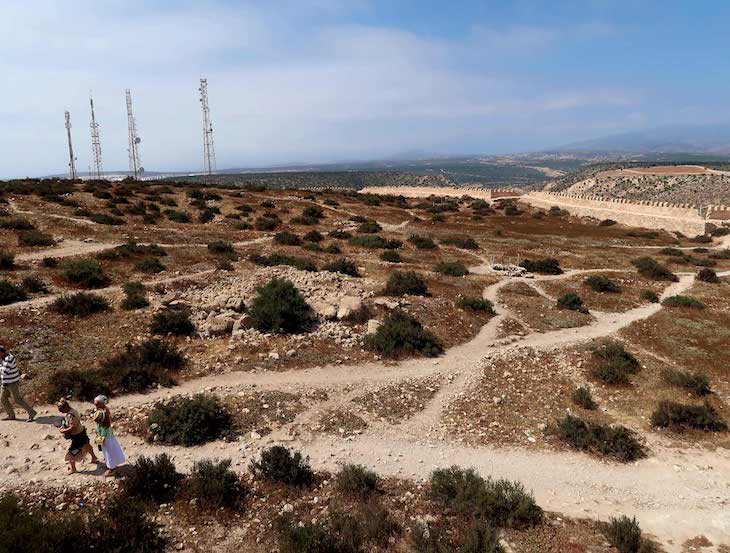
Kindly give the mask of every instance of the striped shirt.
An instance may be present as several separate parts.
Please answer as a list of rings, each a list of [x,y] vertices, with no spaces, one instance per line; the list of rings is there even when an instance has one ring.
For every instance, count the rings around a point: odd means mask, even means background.
[[[0,380],[2,384],[10,384],[17,383],[20,379],[20,375],[15,357],[10,353],[6,353],[6,355],[2,361],[0,361]]]

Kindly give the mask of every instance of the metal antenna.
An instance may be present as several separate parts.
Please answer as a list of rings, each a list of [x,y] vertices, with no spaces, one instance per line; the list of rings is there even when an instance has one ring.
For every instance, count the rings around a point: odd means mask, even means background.
[[[67,131],[68,146],[69,152],[69,178],[73,180],[77,178],[75,163],[75,159],[73,151],[72,141],[71,134],[71,126],[70,113],[66,109],[65,114],[65,127]]]
[[[208,99],[208,94],[207,79],[200,79],[200,85],[199,89],[200,95],[200,100],[203,113],[203,132],[204,154],[204,170],[206,174],[211,175],[216,171],[216,160],[213,135],[213,128],[210,119],[210,111]]]
[[[136,123],[135,119],[133,115],[132,104],[131,91],[127,88],[125,92],[126,98],[126,102],[128,122],[128,139],[129,169],[136,181],[140,174],[144,172],[144,168],[141,165],[139,146],[141,140],[137,134]]]
[[[91,137],[92,157],[93,171],[89,171],[97,179],[102,179],[103,175],[102,162],[102,156],[99,131],[99,126],[95,118],[93,98],[90,93],[90,110],[91,116],[90,127]]]

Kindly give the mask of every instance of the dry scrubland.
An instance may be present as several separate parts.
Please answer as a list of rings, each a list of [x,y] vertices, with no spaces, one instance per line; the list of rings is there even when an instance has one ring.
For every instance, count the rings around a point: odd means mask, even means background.
[[[26,181],[0,184],[0,336],[21,361],[25,394],[41,406],[38,423],[0,422],[0,486],[9,494],[0,499],[0,518],[57,548],[89,539],[111,551],[215,551],[350,552],[367,551],[552,552],[728,551],[730,355],[726,347],[730,325],[730,256],[725,237],[684,237],[569,216],[560,210],[539,211],[510,200],[487,202],[466,197],[412,199],[347,192],[246,189],[171,183]],[[99,392],[110,394],[119,437],[133,464],[112,481],[99,482],[93,466],[74,478],[63,475],[63,441],[55,436],[52,402],[64,395],[87,411],[89,399]],[[490,271],[490,261],[523,263],[530,278],[507,278]]]

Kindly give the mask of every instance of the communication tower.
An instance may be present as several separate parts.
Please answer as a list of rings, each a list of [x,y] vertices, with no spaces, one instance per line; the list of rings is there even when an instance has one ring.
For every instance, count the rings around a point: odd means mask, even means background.
[[[213,135],[213,129],[210,117],[210,111],[208,99],[208,94],[207,79],[200,79],[200,85],[199,89],[200,95],[200,100],[203,113],[203,134],[204,156],[204,170],[206,174],[211,175],[216,171],[216,160]]]
[[[141,138],[137,135],[136,121],[133,114],[131,91],[127,88],[125,92],[126,97],[126,101],[128,124],[128,141],[129,169],[135,180],[140,174],[144,173],[144,169],[141,164],[140,149]]]

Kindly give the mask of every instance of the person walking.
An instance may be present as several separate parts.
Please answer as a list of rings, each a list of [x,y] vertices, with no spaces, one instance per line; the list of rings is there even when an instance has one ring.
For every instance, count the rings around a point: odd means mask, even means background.
[[[72,408],[68,401],[62,399],[57,403],[58,410],[65,416],[59,431],[66,439],[70,439],[70,444],[65,459],[69,466],[68,474],[73,474],[77,472],[76,463],[84,459],[87,454],[91,454],[91,460],[94,464],[99,462],[90,443],[89,437],[85,428],[81,422],[81,417],[77,410]]]
[[[0,345],[0,402],[6,414],[3,420],[16,420],[15,413],[10,401],[11,396],[15,403],[24,409],[28,415],[28,422],[32,422],[35,418],[37,413],[25,400],[21,393],[19,388],[20,376],[16,358],[2,345]]]
[[[106,477],[112,476],[116,468],[126,462],[126,458],[120,445],[112,430],[112,419],[108,405],[108,398],[103,395],[99,395],[94,400],[94,404],[96,408],[94,419],[97,424],[96,429],[97,437],[97,441],[104,455],[107,470],[104,475]]]

